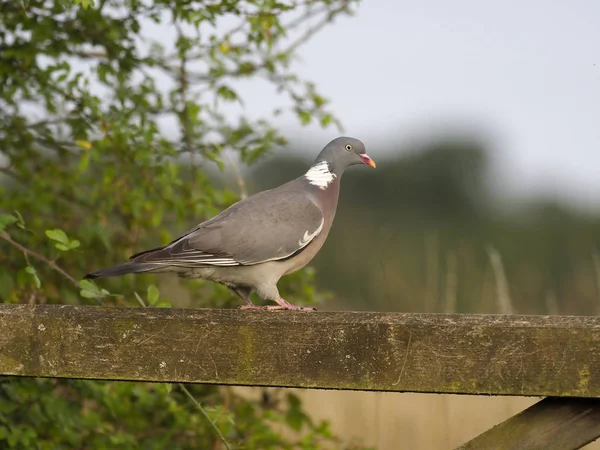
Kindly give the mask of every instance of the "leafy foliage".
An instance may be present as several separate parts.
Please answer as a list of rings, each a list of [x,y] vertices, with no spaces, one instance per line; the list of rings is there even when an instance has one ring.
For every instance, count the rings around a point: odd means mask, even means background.
[[[10,448],[64,449],[72,448],[151,449],[165,449],[214,448],[215,440],[208,423],[199,412],[189,407],[189,403],[180,389],[171,389],[170,385],[121,382],[117,383],[69,380],[38,379],[16,380],[8,379],[0,382],[0,441]],[[282,400],[281,411],[275,411],[256,402],[234,395],[230,389],[191,385],[187,387],[194,396],[207,399],[209,406],[206,411],[230,440],[230,445],[241,448],[280,449],[317,449],[323,442],[338,443],[326,423],[314,424],[300,411],[297,398],[291,394]],[[307,430],[299,440],[285,440],[274,430],[282,425],[298,430],[303,427]],[[221,403],[224,397],[230,402],[226,407]]]
[[[78,279],[89,270],[117,263],[145,247],[167,243],[176,234],[235,202],[241,194],[214,181],[230,160],[251,165],[286,139],[264,118],[252,120],[244,115],[243,100],[237,90],[240,80],[263,79],[280,94],[284,105],[304,124],[315,120],[325,126],[336,123],[314,85],[297,77],[290,68],[297,47],[341,13],[350,12],[350,0],[323,0],[288,3],[262,0],[213,2],[114,0],[29,0],[22,2],[0,0],[0,8],[0,204],[0,298],[3,302],[58,303],[102,302],[108,304],[157,307],[190,305],[178,297],[187,291],[196,306],[233,306],[239,302],[224,288],[211,283],[181,281],[178,292],[153,285],[164,281],[149,275],[106,280],[100,285]],[[303,413],[299,401],[291,396],[279,410],[267,409],[224,388],[196,386],[172,388],[162,385],[78,381],[5,379],[0,381],[0,444],[13,448],[215,448],[217,426],[231,446],[242,448],[317,448],[322,441],[337,442],[325,424],[315,424]],[[314,273],[308,269],[291,277],[281,286],[286,296],[301,295],[304,304],[319,301],[312,283]],[[187,389],[200,403],[194,406],[184,394]]]

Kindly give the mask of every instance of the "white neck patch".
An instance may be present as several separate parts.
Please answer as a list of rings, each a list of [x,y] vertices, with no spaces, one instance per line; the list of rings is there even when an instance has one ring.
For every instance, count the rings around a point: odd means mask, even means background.
[[[321,161],[316,164],[310,167],[304,176],[308,180],[310,184],[318,187],[321,189],[326,189],[329,184],[337,177],[334,173],[330,172],[329,167],[326,161]]]

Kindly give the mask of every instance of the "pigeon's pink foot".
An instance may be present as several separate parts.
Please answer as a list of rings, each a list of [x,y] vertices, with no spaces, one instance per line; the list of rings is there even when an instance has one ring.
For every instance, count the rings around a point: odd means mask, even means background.
[[[278,303],[278,307],[272,308],[275,309],[289,310],[302,311],[316,311],[316,308],[300,306],[296,305],[293,304],[288,302],[282,298],[279,298],[275,301]]]

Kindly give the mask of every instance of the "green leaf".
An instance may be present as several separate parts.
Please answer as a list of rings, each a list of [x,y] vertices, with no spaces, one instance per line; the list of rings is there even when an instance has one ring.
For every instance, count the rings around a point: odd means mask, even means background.
[[[81,288],[84,289],[88,290],[93,291],[98,289],[93,282],[92,282],[88,280],[81,280],[79,283]]]
[[[56,248],[62,251],[68,251],[80,247],[80,243],[77,239],[69,240],[65,232],[59,229],[55,229],[53,230],[46,230],[45,234],[49,238],[57,242],[55,245]]]
[[[297,113],[300,120],[303,125],[309,124],[312,118],[310,112],[303,110],[297,110]]]
[[[151,306],[155,305],[159,299],[159,291],[157,287],[153,285],[149,285],[147,289],[147,296],[148,304]]]
[[[142,307],[147,307],[146,303],[144,301],[140,295],[136,292],[134,290],[134,295]]]
[[[84,152],[81,157],[79,162],[79,166],[78,168],[80,173],[84,173],[87,169],[89,165],[91,157],[91,152]]]
[[[18,222],[18,218],[12,215],[8,214],[0,214],[0,231],[4,230],[6,227],[10,225]]]
[[[234,101],[238,99],[238,94],[233,90],[227,86],[223,85],[224,86],[220,86],[217,90],[217,95],[226,100],[230,101]]]
[[[104,297],[110,295],[110,294],[107,290],[98,288],[94,283],[88,280],[81,280],[79,283],[81,288],[80,295],[85,298],[99,298]]]
[[[330,114],[325,114],[321,119],[321,124],[323,127],[327,127],[332,121],[333,120],[333,116]]]
[[[39,278],[36,270],[33,266],[29,265],[25,268],[25,271],[33,277],[33,280],[35,285],[37,289],[41,289],[41,282]]]
[[[92,145],[89,141],[85,140],[76,140],[75,143],[78,147],[88,150],[92,149]]]
[[[301,407],[301,403],[300,398],[293,394],[288,394],[289,409],[287,411],[285,415],[285,419],[287,424],[296,431],[300,431],[304,423],[309,423],[310,421],[307,415],[302,411]]]
[[[25,222],[23,217],[20,213],[19,211],[15,210],[14,212],[18,219],[17,224],[18,227],[24,230],[26,229],[25,226]]]
[[[68,246],[69,241],[66,234],[63,230],[59,229],[55,229],[51,230],[46,230],[45,233],[47,237],[62,244],[64,244],[65,247]]]
[[[95,0],[74,0],[74,3],[77,7],[77,5],[81,5],[84,9],[86,9],[90,6],[94,7],[95,5]]]
[[[81,290],[80,293],[81,296],[85,298],[97,298],[98,296],[98,294],[91,291],[85,290]]]
[[[313,100],[316,106],[319,107],[323,106],[325,103],[326,102],[324,98],[316,94],[313,95]]]

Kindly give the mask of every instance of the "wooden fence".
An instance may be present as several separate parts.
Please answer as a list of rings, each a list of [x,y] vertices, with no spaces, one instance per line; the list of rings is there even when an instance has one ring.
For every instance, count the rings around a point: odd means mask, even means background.
[[[79,306],[0,305],[0,375],[115,380],[200,383],[229,385],[293,387],[299,388],[493,395],[539,396],[545,399],[460,447],[466,449],[575,449],[600,437],[600,317],[372,313],[354,312],[327,312],[251,311],[208,309],[157,309]]]

